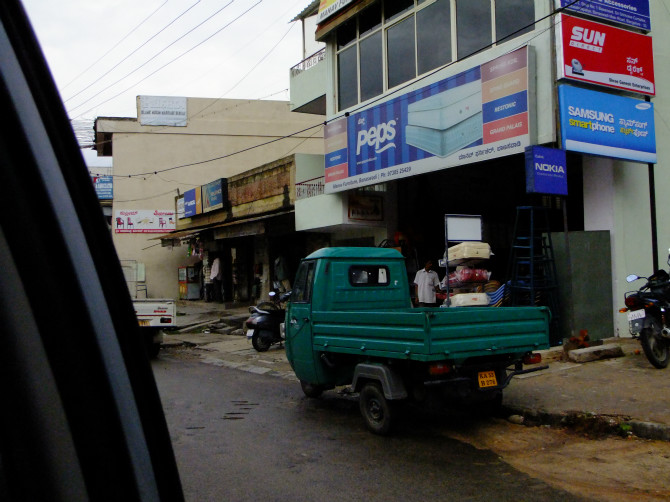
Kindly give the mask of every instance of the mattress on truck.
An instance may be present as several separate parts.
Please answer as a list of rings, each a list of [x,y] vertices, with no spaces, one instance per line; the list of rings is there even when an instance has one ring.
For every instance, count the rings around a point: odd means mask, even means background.
[[[450,261],[460,259],[478,258],[479,259],[489,259],[491,255],[491,249],[488,243],[476,241],[470,241],[468,242],[464,242],[448,248],[448,255],[447,260]]]
[[[485,306],[489,304],[489,296],[485,293],[462,293],[451,296],[450,301],[450,307],[469,306]]]

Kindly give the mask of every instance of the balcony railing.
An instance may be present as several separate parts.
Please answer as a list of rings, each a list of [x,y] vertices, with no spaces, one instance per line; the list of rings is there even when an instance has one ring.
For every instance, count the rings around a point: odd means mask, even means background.
[[[308,180],[295,184],[296,192],[296,200],[304,199],[320,195],[324,193],[325,180],[325,176],[320,177]]]
[[[317,52],[310,56],[291,68],[291,77],[294,77],[306,70],[317,65],[321,61],[325,58],[325,47]]]

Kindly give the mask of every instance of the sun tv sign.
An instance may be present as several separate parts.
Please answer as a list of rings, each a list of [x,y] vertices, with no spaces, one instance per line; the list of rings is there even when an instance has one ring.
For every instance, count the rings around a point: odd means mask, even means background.
[[[566,79],[575,80],[642,94],[655,95],[654,66],[653,60],[652,39],[648,36],[588,20],[560,14],[559,23],[559,35],[557,39],[558,77]]]

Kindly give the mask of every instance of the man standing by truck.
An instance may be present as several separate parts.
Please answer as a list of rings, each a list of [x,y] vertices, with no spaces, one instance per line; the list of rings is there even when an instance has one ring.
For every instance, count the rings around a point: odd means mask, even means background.
[[[440,283],[438,275],[433,269],[432,271],[433,263],[430,259],[426,263],[424,268],[418,271],[414,279],[415,289],[415,296],[419,307],[436,307],[436,292],[439,287]]]

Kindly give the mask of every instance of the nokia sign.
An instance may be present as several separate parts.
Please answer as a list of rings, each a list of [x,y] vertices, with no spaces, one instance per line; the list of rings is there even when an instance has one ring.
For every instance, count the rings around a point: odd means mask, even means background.
[[[535,193],[559,195],[567,195],[567,179],[566,156],[565,151],[556,149],[538,146],[530,146],[525,150],[526,164],[526,189],[527,193]]]

